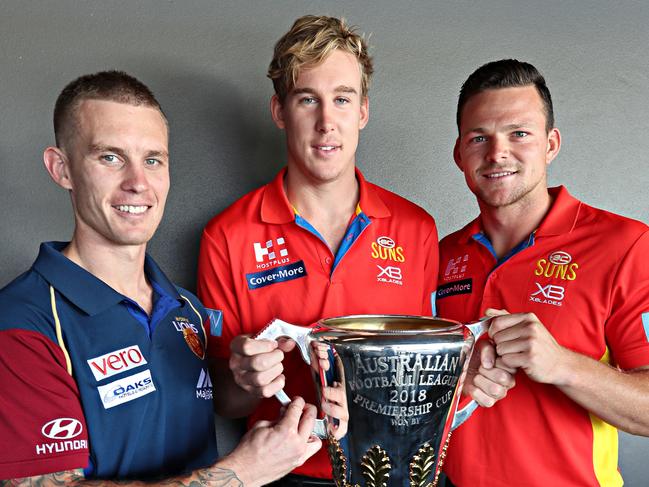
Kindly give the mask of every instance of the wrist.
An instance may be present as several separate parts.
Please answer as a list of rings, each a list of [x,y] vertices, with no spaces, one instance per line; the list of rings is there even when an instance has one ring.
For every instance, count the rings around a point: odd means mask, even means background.
[[[213,467],[215,467],[232,472],[236,477],[240,483],[241,486],[250,487],[256,487],[261,484],[256,483],[249,475],[252,466],[248,465],[247,469],[245,463],[239,459],[235,449],[235,451],[217,461]]]
[[[574,387],[576,384],[579,377],[579,361],[582,357],[577,353],[563,347],[561,347],[561,355],[556,362],[555,369],[555,376],[552,384],[558,387]]]

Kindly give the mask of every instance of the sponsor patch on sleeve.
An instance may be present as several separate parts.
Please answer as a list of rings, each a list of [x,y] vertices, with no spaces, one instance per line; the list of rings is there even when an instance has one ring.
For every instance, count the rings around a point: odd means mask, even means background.
[[[213,336],[221,336],[222,332],[222,328],[223,318],[222,311],[214,309],[205,308],[210,322],[210,334]]]
[[[641,314],[643,326],[646,338],[649,342],[649,312],[646,312]]]
[[[249,290],[252,290],[267,286],[276,283],[288,281],[299,278],[306,277],[307,274],[304,262],[300,260],[300,261],[287,265],[281,266],[255,273],[246,274],[246,279]]]
[[[472,293],[472,278],[462,280],[453,282],[439,286],[437,290],[436,297],[437,300],[445,298],[450,296],[462,294],[468,294]]]

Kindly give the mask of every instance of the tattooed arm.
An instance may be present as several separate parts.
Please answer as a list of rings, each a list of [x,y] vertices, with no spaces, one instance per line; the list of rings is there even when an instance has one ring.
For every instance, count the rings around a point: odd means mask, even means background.
[[[130,486],[134,487],[150,485],[155,483],[155,485],[179,487],[200,487],[204,486],[225,487],[240,487],[244,485],[234,471],[215,467],[198,470],[187,476],[155,481],[156,482],[129,481],[86,480],[82,469],[73,470],[26,478],[0,481],[0,487],[42,487],[73,486]]]
[[[296,397],[287,407],[284,415],[278,422],[258,421],[230,454],[220,459],[211,467],[194,471],[190,475],[152,482],[126,481],[86,480],[81,469],[49,474],[42,476],[0,481],[0,487],[17,486],[44,487],[67,486],[129,486],[136,487],[154,484],[158,485],[180,487],[184,486],[199,487],[207,486],[222,487],[257,487],[271,482],[280,478],[301,464],[318,451],[321,446],[321,440],[311,437],[317,411],[314,406],[305,404],[302,398]]]

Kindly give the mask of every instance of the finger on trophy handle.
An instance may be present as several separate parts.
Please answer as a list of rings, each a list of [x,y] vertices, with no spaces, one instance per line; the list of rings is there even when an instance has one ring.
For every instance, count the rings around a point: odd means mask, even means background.
[[[303,360],[309,365],[311,362],[308,347],[308,338],[311,328],[307,327],[296,326],[279,319],[274,319],[258,333],[252,338],[259,339],[275,340],[281,337],[287,337],[293,339],[299,347]],[[274,395],[283,406],[287,406],[291,401],[287,394],[281,389]]]
[[[307,327],[297,326],[276,318],[272,320],[272,321],[252,338],[257,339],[263,339],[274,340],[281,337],[287,337],[293,339],[299,347],[303,360],[310,365],[311,359],[309,354],[308,337],[311,331],[311,327]]]
[[[471,350],[471,355],[475,348],[475,343],[484,333],[488,331],[490,325],[493,317],[489,316],[486,316],[481,318],[476,322],[464,325],[474,337],[474,346]],[[455,429],[467,420],[480,405],[475,400],[471,399],[469,403],[461,409],[457,410],[454,416],[452,425],[451,426],[451,430]]]

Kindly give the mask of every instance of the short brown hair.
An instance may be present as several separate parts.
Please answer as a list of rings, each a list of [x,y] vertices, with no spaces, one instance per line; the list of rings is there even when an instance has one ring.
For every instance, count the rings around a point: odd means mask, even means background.
[[[460,129],[461,113],[464,106],[471,97],[485,90],[516,87],[535,86],[543,103],[546,119],[546,131],[549,132],[554,126],[554,117],[552,99],[544,78],[537,69],[531,64],[513,59],[504,59],[485,64],[472,73],[463,84],[459,95],[456,118],[458,129]]]
[[[149,88],[144,83],[122,71],[110,70],[82,76],[69,83],[62,91],[56,100],[53,119],[56,144],[59,147],[70,134],[71,128],[76,121],[75,113],[82,100],[106,100],[138,106],[145,106],[158,109],[165,120],[166,118],[159,103]]]
[[[289,31],[275,44],[274,55],[269,67],[268,76],[273,82],[274,88],[279,100],[283,102],[287,94],[295,85],[301,68],[314,66],[320,64],[335,48],[351,54],[357,58],[361,71],[361,94],[364,99],[367,95],[371,76],[373,72],[372,60],[368,53],[368,47],[364,38],[356,32],[356,27],[347,25],[344,19],[339,19],[334,17],[307,15],[297,19]]]

